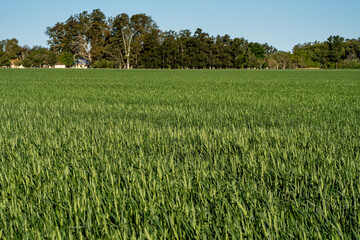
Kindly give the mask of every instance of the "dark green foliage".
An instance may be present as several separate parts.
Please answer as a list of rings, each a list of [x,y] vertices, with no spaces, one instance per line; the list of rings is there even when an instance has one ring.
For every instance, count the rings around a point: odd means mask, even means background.
[[[31,68],[32,67],[32,63],[30,59],[28,58],[26,58],[22,61],[22,65],[26,68]]]
[[[19,58],[19,56],[21,53],[21,48],[18,44],[18,40],[16,39],[8,39],[0,41],[0,67],[5,66],[10,66],[11,63],[10,60]]]
[[[6,66],[10,66],[10,58],[7,57],[5,53],[0,51],[0,67]]]
[[[250,51],[254,54],[257,59],[265,58],[265,52],[262,46],[258,43],[250,43],[248,46]]]
[[[64,53],[72,53],[74,63],[81,59],[85,59],[89,66],[99,68],[107,67],[133,69],[133,68],[168,69],[231,69],[254,68],[260,69],[267,68],[275,69],[314,68],[357,68],[360,60],[360,39],[345,39],[339,36],[330,36],[327,41],[299,44],[294,47],[292,53],[278,50],[267,43],[262,44],[255,42],[250,42],[243,38],[232,38],[228,34],[215,36],[211,36],[198,27],[193,34],[190,30],[170,31],[162,32],[153,19],[144,13],[129,15],[123,12],[115,17],[108,18],[98,8],[90,12],[85,11],[71,16],[64,22],[59,22],[46,30],[49,40],[50,49],[44,52],[39,53],[37,48],[19,47],[17,39],[8,39],[0,42],[0,65],[10,65],[10,59],[18,59],[24,61],[23,65],[29,67],[53,66],[55,53],[57,57]]]
[[[161,65],[162,67],[161,57],[162,51],[161,53],[161,48],[160,43],[158,39],[162,36],[160,31],[156,29],[152,29],[148,34],[146,34],[142,40],[142,47],[140,53],[138,54],[137,65],[138,67],[143,68],[160,68]]]
[[[329,53],[328,56],[330,60],[331,61],[336,63],[336,68],[338,68],[338,64],[341,58],[341,57],[344,53],[344,38],[343,38],[339,36],[330,36],[327,41],[326,43],[327,43],[329,49]]]
[[[66,67],[70,67],[74,65],[74,56],[73,54],[69,52],[66,52],[62,54],[59,58],[60,63],[62,63],[66,65]]]
[[[47,64],[48,54],[48,50],[45,48],[40,47],[38,46],[34,46],[26,55],[26,56],[23,61],[22,65],[25,67],[31,67],[40,68],[45,65]]]
[[[46,61],[49,66],[54,66],[58,61],[58,57],[56,53],[54,52],[49,52],[49,55],[48,53]]]
[[[346,59],[342,61],[340,61],[339,66],[340,68],[347,69],[360,69],[360,60],[357,59],[353,60]]]
[[[4,66],[5,67],[11,66],[10,65],[10,60],[3,55],[1,56],[0,54],[0,68]]]
[[[103,59],[102,60],[98,60],[94,61],[94,63],[92,65],[93,68],[114,68],[117,66],[114,63],[114,62]]]
[[[98,8],[89,13],[86,11],[69,17],[65,22],[55,24],[55,26],[47,28],[46,33],[49,37],[50,40],[48,42],[52,51],[56,51],[61,53],[68,52],[74,55],[75,58],[86,58],[91,63],[96,60],[101,60],[105,52],[107,42],[110,32],[108,22],[105,15]]]
[[[289,52],[278,52],[276,48],[266,43],[262,44],[248,41],[242,38],[232,38],[228,35],[213,37],[199,28],[193,33],[189,30],[182,30],[177,33],[173,31],[161,32],[152,18],[144,14],[136,14],[132,16],[123,13],[106,21],[103,13],[95,9],[91,15],[86,12],[70,17],[65,23],[58,23],[47,30],[50,40],[51,48],[60,51],[70,51],[77,57],[81,56],[93,62],[92,58],[96,55],[96,60],[110,60],[115,62],[115,68],[171,68],[194,69],[217,68],[229,69],[234,68],[281,68],[285,69],[294,68],[338,68],[341,60],[359,60],[360,45],[358,40],[352,39],[345,39],[339,36],[330,36],[326,42],[320,42],[301,44],[294,47],[293,54]],[[343,61],[340,67],[356,67],[356,64],[348,64],[348,61]],[[90,31],[80,30],[84,26],[92,26]],[[91,34],[102,40],[95,41]],[[79,51],[87,46],[89,51]],[[79,34],[84,37],[79,39]]]
[[[17,71],[0,69],[0,239],[256,239],[360,239],[360,233],[360,124],[360,72],[339,70],[300,71],[172,70],[142,70],[126,71],[104,70],[57,70],[49,71],[36,69]]]
[[[12,39],[7,39],[0,42],[2,42],[0,47],[4,50],[3,51],[9,59],[17,59],[21,53],[21,48],[18,44],[18,40],[14,38]]]
[[[357,68],[356,62],[360,60],[360,41],[355,39],[345,39],[339,36],[330,36],[326,42],[320,43],[322,42],[307,43],[302,45],[298,45],[294,47],[293,52],[293,62],[295,65],[295,67],[309,67],[336,68]],[[342,63],[339,65],[340,61]]]

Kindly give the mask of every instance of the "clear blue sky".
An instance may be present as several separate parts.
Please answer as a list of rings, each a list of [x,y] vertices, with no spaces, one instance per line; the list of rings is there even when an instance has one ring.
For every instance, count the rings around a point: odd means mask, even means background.
[[[281,50],[290,51],[295,44],[318,40],[323,42],[331,35],[340,35],[346,38],[360,38],[360,0],[303,0],[299,1],[289,0],[258,0],[254,1],[232,0],[176,0],[89,0],[85,1],[67,0],[50,1],[46,0],[16,0],[8,1],[2,0],[0,4],[0,40],[14,37],[18,39],[21,45],[38,45],[47,46],[47,37],[44,32],[47,26],[52,26],[59,21],[65,21],[70,15],[99,8],[109,17],[123,12],[130,14],[145,13],[151,16],[162,30],[174,30],[189,29],[193,31],[199,27],[213,36],[228,34],[232,37],[243,37],[249,40],[263,43],[267,42]]]

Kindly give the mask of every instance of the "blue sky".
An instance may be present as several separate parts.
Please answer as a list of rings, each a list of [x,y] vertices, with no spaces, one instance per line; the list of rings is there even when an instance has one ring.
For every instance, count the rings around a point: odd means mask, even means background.
[[[331,35],[340,35],[346,38],[360,38],[360,0],[303,0],[299,1],[287,0],[258,0],[254,1],[232,0],[223,0],[219,1],[211,0],[183,0],[179,1],[167,0],[89,0],[85,1],[67,0],[50,1],[46,0],[13,0],[0,2],[0,40],[14,37],[18,39],[21,45],[38,45],[47,46],[47,37],[44,32],[47,26],[52,26],[59,21],[65,21],[70,15],[99,8],[109,17],[124,12],[130,14],[145,13],[151,16],[162,30],[174,30],[189,29],[193,31],[198,27],[212,35],[221,35],[228,34],[232,37],[243,37],[249,40],[263,43],[267,42],[281,50],[290,51],[295,44],[318,40],[323,42]]]

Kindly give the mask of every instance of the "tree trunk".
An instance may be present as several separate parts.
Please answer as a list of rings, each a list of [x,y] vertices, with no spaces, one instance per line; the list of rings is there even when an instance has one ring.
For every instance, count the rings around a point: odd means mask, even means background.
[[[127,69],[130,69],[130,60],[128,56],[126,64]]]

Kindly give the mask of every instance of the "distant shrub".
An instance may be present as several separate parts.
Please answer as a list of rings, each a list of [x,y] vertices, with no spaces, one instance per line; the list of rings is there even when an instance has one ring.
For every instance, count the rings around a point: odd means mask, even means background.
[[[93,68],[115,68],[116,66],[114,62],[112,61],[110,61],[103,59],[102,60],[98,60],[94,61],[94,63],[92,65]]]
[[[308,61],[307,63],[307,67],[312,68],[321,68],[321,63],[320,62],[312,61]]]
[[[22,61],[22,65],[27,68],[32,67],[31,60],[27,57]]]
[[[62,54],[59,59],[60,62],[66,65],[66,67],[70,67],[74,65],[74,56],[73,54],[69,52],[66,52]]]
[[[331,69],[335,69],[336,67],[336,63],[332,62],[326,62],[325,64],[324,62],[323,68]]]
[[[360,63],[359,59],[354,59],[356,60],[344,60],[339,63],[339,68],[348,69],[360,69]]]

